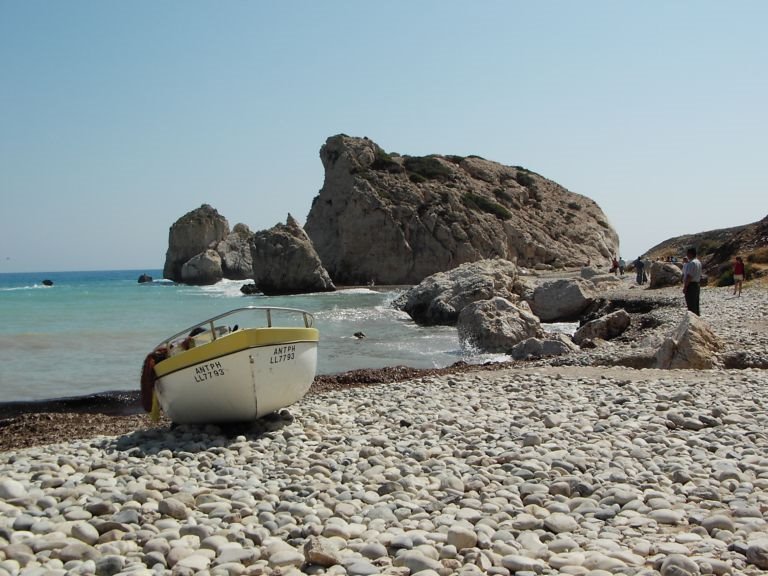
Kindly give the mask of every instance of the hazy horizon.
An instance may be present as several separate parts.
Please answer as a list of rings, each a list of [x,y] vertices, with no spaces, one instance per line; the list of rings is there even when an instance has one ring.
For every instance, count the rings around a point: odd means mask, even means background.
[[[162,263],[154,266],[129,268],[97,268],[71,269],[57,269],[37,270],[33,269],[25,270],[4,270],[0,269],[0,274],[6,273],[9,274],[35,274],[76,272],[108,272],[112,271],[129,272],[145,273],[158,271],[162,273],[164,266],[164,258]],[[714,229],[710,230],[702,230],[698,232],[693,232],[667,238],[657,243],[638,254],[631,257],[624,257],[627,262],[631,262],[636,258],[643,255],[658,245],[668,240],[682,236],[688,236],[722,229]],[[733,228],[738,228],[759,222],[763,218],[759,218],[758,220],[740,225],[725,227],[724,229]],[[607,260],[602,265],[607,268],[611,263]],[[230,221],[230,228],[234,225]],[[155,276],[155,280],[162,279]]]

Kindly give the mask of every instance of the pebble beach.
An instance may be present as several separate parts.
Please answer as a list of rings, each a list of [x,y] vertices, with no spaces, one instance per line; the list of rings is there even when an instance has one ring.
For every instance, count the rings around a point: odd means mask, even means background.
[[[279,414],[243,428],[166,426],[0,452],[0,575],[119,574],[144,575],[333,574],[338,576],[488,574],[652,575],[764,574],[768,567],[768,422],[765,396],[768,372],[758,368],[666,371],[537,362],[523,367],[424,376],[402,382],[315,393]],[[702,297],[703,316],[730,349],[765,355],[766,295],[764,287],[736,299],[725,289],[704,289]]]

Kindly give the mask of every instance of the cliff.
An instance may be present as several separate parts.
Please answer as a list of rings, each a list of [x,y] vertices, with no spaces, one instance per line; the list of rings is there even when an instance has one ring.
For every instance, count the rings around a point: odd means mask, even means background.
[[[761,220],[741,226],[718,229],[674,237],[656,245],[647,251],[643,257],[653,260],[674,257],[681,259],[685,254],[687,248],[691,246],[695,247],[706,272],[713,276],[717,276],[730,269],[735,256],[742,256],[750,269],[757,275],[762,275],[768,264],[768,215]]]
[[[373,281],[384,284],[413,284],[436,272],[452,269],[463,263],[496,257],[516,261],[521,266],[549,265],[566,267],[607,260],[618,251],[618,236],[597,204],[587,197],[571,192],[554,182],[521,167],[507,166],[477,157],[441,156],[413,157],[388,153],[369,139],[337,135],[328,139],[319,153],[325,169],[324,185],[312,203],[305,228],[326,269],[337,284],[359,284]]]

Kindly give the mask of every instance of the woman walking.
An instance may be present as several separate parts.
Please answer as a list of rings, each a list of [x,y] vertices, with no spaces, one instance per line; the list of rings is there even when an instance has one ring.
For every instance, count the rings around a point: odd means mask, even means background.
[[[745,276],[745,269],[743,261],[741,257],[737,256],[734,263],[733,267],[733,271],[734,287],[733,295],[741,296],[742,286]]]

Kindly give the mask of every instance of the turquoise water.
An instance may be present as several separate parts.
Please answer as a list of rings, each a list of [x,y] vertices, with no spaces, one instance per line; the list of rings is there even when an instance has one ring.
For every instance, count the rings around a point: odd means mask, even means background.
[[[354,369],[403,365],[420,368],[448,366],[460,360],[479,362],[495,357],[461,350],[455,328],[445,327],[418,328],[405,313],[391,309],[390,302],[402,292],[395,289],[349,289],[331,293],[279,297],[243,296],[239,289],[244,282],[226,281],[207,287],[176,285],[166,281],[138,284],[137,279],[143,272],[160,279],[161,270],[135,270],[131,271],[25,273],[0,273],[0,401],[38,400],[105,392],[137,389],[141,365],[146,354],[164,338],[206,318],[244,305],[265,305],[301,308],[313,313],[320,336],[318,374],[332,374]],[[368,337],[360,341],[352,335],[360,330]],[[55,284],[48,288],[41,283],[46,278]]]

